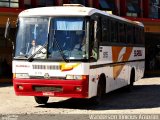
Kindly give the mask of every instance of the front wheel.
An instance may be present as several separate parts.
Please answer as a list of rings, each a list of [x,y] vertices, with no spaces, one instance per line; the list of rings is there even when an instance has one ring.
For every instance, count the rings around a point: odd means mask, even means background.
[[[34,97],[36,102],[39,104],[47,104],[49,97],[37,96]]]
[[[97,87],[97,96],[96,96],[90,99],[96,104],[100,104],[102,102],[102,98],[103,98],[105,94],[106,84],[104,81],[100,80]]]

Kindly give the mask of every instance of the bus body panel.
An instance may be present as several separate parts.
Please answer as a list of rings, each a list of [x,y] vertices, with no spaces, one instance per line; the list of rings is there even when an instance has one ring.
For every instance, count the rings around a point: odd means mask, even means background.
[[[137,58],[134,57],[139,57],[139,60],[144,59],[144,49],[139,47],[131,48],[128,49],[130,52],[130,55],[126,55],[128,56],[127,61],[127,62],[123,60],[123,56],[126,60],[125,53],[129,53],[127,50],[124,53],[123,50],[128,48],[124,47],[122,47],[100,46],[102,50],[100,52],[100,57],[98,62],[94,62],[89,64],[87,63],[67,63],[74,66],[73,70],[63,71],[61,70],[61,66],[65,64],[66,63],[54,62],[56,63],[44,62],[41,63],[37,62],[26,62],[28,63],[21,61],[13,61],[13,73],[17,74],[24,73],[28,73],[30,77],[31,76],[36,78],[28,79],[24,79],[20,78],[20,79],[17,78],[13,79],[14,85],[15,90],[17,95],[24,95],[41,96],[45,95],[52,96],[57,96],[85,98],[89,98],[97,95],[97,91],[96,87],[97,88],[99,77],[102,73],[104,73],[106,77],[106,93],[107,93],[118,88],[120,88],[129,84],[130,74],[132,68],[136,69],[135,77],[136,75],[135,82],[143,76],[144,68],[144,61],[133,61]],[[35,85],[42,86],[62,86],[64,89],[64,91],[60,93],[52,92],[41,92],[37,92],[33,90],[33,86],[37,86]],[[65,78],[67,74],[72,75],[87,75],[89,76],[88,80],[84,81],[78,80],[69,80],[61,79],[63,80],[58,79],[59,78]],[[75,90],[76,86],[82,87],[82,91],[77,93],[76,92]],[[17,86],[21,85],[27,90],[19,90]],[[116,59],[118,60],[118,57],[123,53],[121,61],[113,61]],[[140,50],[143,52],[136,54],[138,53],[134,52],[138,50]],[[48,74],[48,78],[45,78],[45,74]],[[121,48],[122,52],[120,50],[118,55],[117,52]],[[111,57],[114,56],[115,57],[117,54],[117,58],[113,58]],[[66,89],[68,90],[67,92],[66,94]],[[53,79],[53,78],[58,78],[57,79]],[[115,55],[115,51],[116,51],[116,55]]]
[[[78,62],[72,62],[73,59],[66,61],[63,55],[60,56],[64,59],[64,62],[59,61],[55,62],[50,59],[49,60],[43,59],[35,59],[32,61],[27,60],[27,58],[19,61],[17,57],[13,62],[13,82],[16,95],[35,96],[41,96],[62,97],[85,98],[90,98],[97,95],[97,88],[101,75],[105,75],[106,85],[106,93],[130,84],[131,71],[135,69],[135,81],[142,78],[144,73],[145,50],[144,46],[139,47],[133,43],[130,45],[118,43],[106,43],[103,45],[100,44],[100,39],[98,45],[98,58],[94,61],[90,61],[90,53],[88,54],[89,58],[86,58],[86,62],[82,62],[81,58]],[[91,44],[96,38],[95,31],[89,29],[96,29],[96,21],[99,26],[98,22],[91,17],[96,15],[96,19],[100,16],[117,22],[119,21],[125,24],[141,27],[143,29],[144,26],[140,23],[131,21],[123,18],[106,13],[96,9],[83,7],[83,8],[76,7],[72,8],[74,9],[65,7],[66,8],[58,7],[54,8],[48,7],[50,8],[37,8],[24,11],[19,15],[19,19],[30,17],[35,17],[37,20],[41,17],[47,17],[51,20],[52,17],[73,17],[81,16],[85,17],[89,21],[84,21],[87,23],[85,29],[86,35],[89,35],[85,38],[88,40],[86,43]],[[42,9],[49,10],[47,9],[53,10],[48,13],[43,11],[44,12],[36,12]],[[67,27],[62,26],[58,29],[63,30],[67,28]],[[66,13],[61,11],[65,9],[71,11]],[[38,25],[35,25],[34,30],[31,34],[36,31]],[[91,51],[91,46],[88,46],[88,51]],[[64,52],[60,49],[58,52],[62,54]],[[65,38],[70,39],[71,36],[65,36]],[[53,38],[56,32],[53,32]],[[75,27],[69,27],[70,29]],[[80,34],[77,31],[76,34]],[[69,34],[75,34],[74,32]],[[77,39],[74,37],[75,41]],[[48,21],[48,25],[50,25]],[[59,11],[60,12],[54,12]],[[48,27],[48,33],[49,26]]]
[[[41,62],[43,63],[35,62],[29,62],[17,61],[13,61],[13,73],[18,77],[13,78],[14,88],[17,95],[21,95],[40,96],[56,96],[73,97],[84,98],[88,97],[88,86],[89,86],[88,82],[88,78],[84,79],[86,80],[82,80],[74,79],[75,80],[70,79],[66,79],[66,76],[69,75],[84,75],[88,76],[88,69],[87,64],[75,63],[70,63],[66,65],[70,65],[74,66],[73,69],[74,70],[63,71],[61,70],[63,65],[66,63],[55,63]],[[58,86],[62,87],[62,91],[58,92],[54,92],[54,89],[52,92],[52,90],[47,92],[43,91],[39,91],[39,92],[33,90],[34,85],[35,86],[39,86],[46,87],[44,86],[53,87]],[[26,77],[25,74],[26,74],[30,77],[28,78],[16,78],[19,77]],[[21,87],[23,87],[23,90],[21,90]],[[80,89],[79,91],[75,89]]]
[[[106,46],[100,46],[99,60],[95,63],[90,65],[96,67],[90,69],[90,73],[94,73],[96,75],[94,75],[95,77],[90,80],[90,82],[89,86],[92,86],[88,89],[90,89],[89,95],[91,96],[89,97],[96,96],[98,90],[93,88],[97,88],[98,82],[98,77],[102,74],[104,73],[106,78],[106,93],[125,86],[130,84],[130,76],[132,68],[133,68],[136,70],[135,77],[135,81],[136,81],[142,78],[144,73],[145,61],[144,63],[145,53],[145,49],[142,47],[130,47]]]

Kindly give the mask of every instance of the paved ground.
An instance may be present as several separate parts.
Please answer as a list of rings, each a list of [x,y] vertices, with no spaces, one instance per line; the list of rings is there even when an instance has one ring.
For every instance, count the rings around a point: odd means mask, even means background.
[[[83,114],[87,115],[96,114],[159,114],[160,116],[160,77],[155,77],[157,78],[145,78],[140,80],[135,83],[135,87],[133,91],[131,92],[125,92],[125,89],[121,89],[107,94],[100,105],[95,105],[89,101],[87,100],[77,99],[55,98],[51,98],[49,99],[49,103],[46,105],[39,105],[35,102],[33,97],[20,96],[16,96],[14,93],[13,86],[10,84],[1,84],[0,87],[0,114],[6,115],[7,114],[17,115],[40,114],[54,115],[57,114]],[[75,116],[75,119],[77,119],[77,116]],[[13,117],[15,116],[10,116]]]

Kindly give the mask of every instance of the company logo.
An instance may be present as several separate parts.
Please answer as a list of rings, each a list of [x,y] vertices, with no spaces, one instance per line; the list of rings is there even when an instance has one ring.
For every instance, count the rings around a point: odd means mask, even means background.
[[[23,67],[27,68],[31,66],[27,65],[16,65],[16,67]]]
[[[49,79],[50,77],[48,73],[45,73],[44,77],[45,79]]]
[[[134,57],[141,56],[142,56],[142,50],[134,50]]]

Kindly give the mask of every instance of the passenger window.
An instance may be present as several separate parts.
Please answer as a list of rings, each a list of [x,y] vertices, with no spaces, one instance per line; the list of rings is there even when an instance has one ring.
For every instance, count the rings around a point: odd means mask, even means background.
[[[130,25],[128,25],[127,28],[127,43],[132,44],[134,43],[134,41],[133,34],[134,36],[133,31],[133,27]]]
[[[119,23],[119,28],[118,37],[120,42],[122,43],[126,43],[126,34],[125,25],[123,23]]]
[[[111,21],[111,42],[115,42],[114,43],[118,42],[117,35],[118,30],[117,27],[118,29],[117,22],[115,21]]]
[[[109,28],[108,19],[102,19],[102,41],[106,41],[109,42],[110,40],[108,34],[109,36]]]

